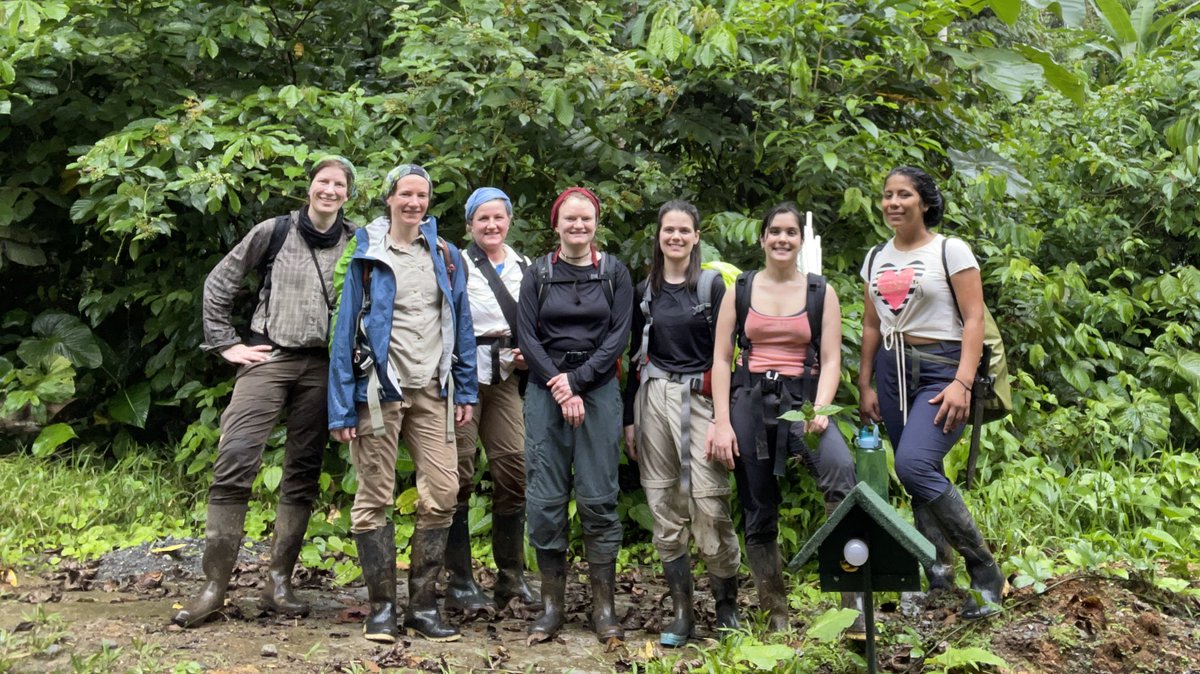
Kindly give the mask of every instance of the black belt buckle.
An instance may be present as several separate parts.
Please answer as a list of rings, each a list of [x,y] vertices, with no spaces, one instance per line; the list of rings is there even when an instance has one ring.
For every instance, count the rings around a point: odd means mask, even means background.
[[[764,394],[773,394],[778,395],[782,387],[782,382],[779,373],[773,370],[765,371],[760,382],[761,389]]]
[[[560,367],[574,369],[584,364],[590,355],[589,351],[564,351],[560,360]]]
[[[689,388],[691,392],[698,393],[703,390],[703,376],[698,378],[692,378],[689,383]]]

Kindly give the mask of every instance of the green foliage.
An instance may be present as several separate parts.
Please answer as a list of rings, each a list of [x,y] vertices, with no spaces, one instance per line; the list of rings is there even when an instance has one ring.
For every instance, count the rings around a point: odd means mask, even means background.
[[[19,454],[0,457],[0,489],[6,496],[0,503],[0,519],[6,523],[0,533],[0,565],[10,566],[30,562],[48,552],[67,557],[89,559],[115,548],[136,545],[172,535],[188,535],[193,526],[186,516],[190,499],[180,488],[179,476],[150,461],[147,456],[131,456],[113,464],[86,453],[79,453],[64,461],[42,460]]]
[[[987,671],[993,667],[1008,668],[1007,662],[998,656],[984,649],[976,647],[962,648],[952,648],[927,659],[925,664],[937,666],[932,671],[938,674],[948,674],[952,672],[974,672]]]

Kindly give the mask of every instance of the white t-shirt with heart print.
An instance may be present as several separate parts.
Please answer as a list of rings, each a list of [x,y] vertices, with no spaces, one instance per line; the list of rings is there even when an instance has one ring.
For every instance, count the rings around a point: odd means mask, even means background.
[[[885,335],[896,333],[920,338],[959,342],[962,338],[962,323],[949,286],[946,270],[952,275],[969,268],[980,268],[969,246],[963,240],[937,234],[929,243],[915,250],[901,251],[895,248],[893,239],[888,241],[871,261],[869,253],[859,274],[866,282],[880,321],[881,332]],[[946,256],[945,269],[942,262],[943,245]]]

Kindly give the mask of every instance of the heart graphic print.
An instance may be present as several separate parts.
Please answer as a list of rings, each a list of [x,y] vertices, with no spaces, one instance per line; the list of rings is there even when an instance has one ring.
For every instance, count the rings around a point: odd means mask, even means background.
[[[901,314],[915,294],[925,271],[924,264],[920,261],[914,261],[902,268],[890,263],[886,263],[880,266],[873,284],[876,295],[881,298],[895,316]]]

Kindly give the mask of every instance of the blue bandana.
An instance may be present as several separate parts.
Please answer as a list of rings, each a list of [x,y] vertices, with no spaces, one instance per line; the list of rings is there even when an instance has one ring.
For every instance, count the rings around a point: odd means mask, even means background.
[[[480,206],[488,202],[495,200],[503,200],[507,212],[510,217],[513,211],[511,200],[502,190],[492,187],[483,187],[475,190],[467,200],[465,208],[467,225],[470,225],[475,213]]]

